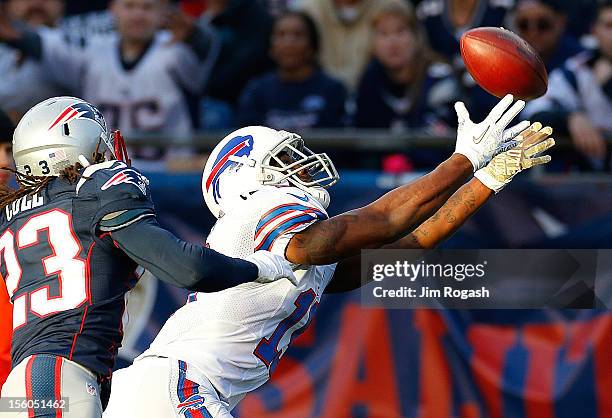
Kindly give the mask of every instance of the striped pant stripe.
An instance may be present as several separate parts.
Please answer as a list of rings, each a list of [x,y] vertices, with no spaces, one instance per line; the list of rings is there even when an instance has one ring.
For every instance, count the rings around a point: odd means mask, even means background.
[[[49,408],[45,405],[37,405],[37,402],[43,402],[48,403],[61,398],[61,378],[62,358],[57,356],[43,355],[35,355],[30,358],[26,366],[26,395],[28,400],[36,401],[28,411],[28,418],[62,418],[62,409]]]
[[[183,402],[195,394],[199,393],[199,385],[186,377],[187,371],[187,363],[179,360],[179,375],[177,391],[178,397],[180,402]],[[212,418],[212,416],[203,404],[196,409],[189,409],[184,412],[185,418]]]

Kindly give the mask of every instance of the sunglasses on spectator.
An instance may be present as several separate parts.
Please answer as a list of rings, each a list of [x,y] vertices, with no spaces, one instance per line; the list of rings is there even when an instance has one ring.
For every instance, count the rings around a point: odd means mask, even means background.
[[[550,31],[553,27],[553,20],[545,18],[531,19],[523,18],[517,20],[517,26],[520,31],[525,32],[531,29],[535,29],[539,32],[545,32]]]

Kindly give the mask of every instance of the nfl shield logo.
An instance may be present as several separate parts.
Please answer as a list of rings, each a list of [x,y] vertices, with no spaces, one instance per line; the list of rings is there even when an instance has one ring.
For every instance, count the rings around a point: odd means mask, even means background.
[[[86,386],[87,393],[91,395],[91,396],[95,396],[97,395],[97,391],[96,387],[92,384],[88,382],[87,381]]]

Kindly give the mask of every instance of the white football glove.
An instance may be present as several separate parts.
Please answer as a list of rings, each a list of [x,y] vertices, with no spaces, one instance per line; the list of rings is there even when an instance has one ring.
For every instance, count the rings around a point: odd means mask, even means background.
[[[525,102],[519,99],[513,106],[514,98],[509,94],[504,97],[492,110],[482,123],[476,124],[471,121],[469,114],[463,102],[455,102],[455,108],[458,118],[457,140],[455,152],[463,155],[469,159],[473,166],[475,171],[485,166],[494,156],[513,147],[517,144],[513,139],[530,125],[528,121],[522,122],[512,128],[505,130],[511,121],[520,113],[525,106]]]
[[[505,187],[513,178],[519,172],[541,164],[548,163],[551,159],[550,155],[536,156],[549,149],[555,145],[555,140],[549,137],[553,132],[552,128],[548,127],[543,128],[541,123],[535,122],[517,137],[518,145],[514,148],[502,153],[498,155],[485,167],[477,171],[475,175],[485,186],[497,193]]]
[[[297,286],[298,282],[292,270],[290,263],[284,258],[267,251],[258,251],[246,257],[245,260],[255,264],[258,268],[259,272],[259,276],[256,282],[261,283],[268,283],[285,278],[289,280],[292,284]]]

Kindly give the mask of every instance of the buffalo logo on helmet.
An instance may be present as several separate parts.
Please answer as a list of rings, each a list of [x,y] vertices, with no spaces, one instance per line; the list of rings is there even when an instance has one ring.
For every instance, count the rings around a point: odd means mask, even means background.
[[[218,203],[220,196],[218,179],[223,172],[229,168],[234,166],[238,163],[230,160],[230,156],[240,157],[245,156],[249,156],[253,149],[253,138],[251,134],[246,136],[238,136],[231,139],[223,146],[215,160],[210,173],[205,184],[207,193],[212,186],[213,190],[213,196],[216,203]]]
[[[98,109],[86,102],[78,102],[69,106],[63,111],[60,114],[54,121],[49,128],[49,131],[58,125],[63,124],[76,119],[88,119],[92,120],[106,130],[106,126],[104,118],[102,114]]]

